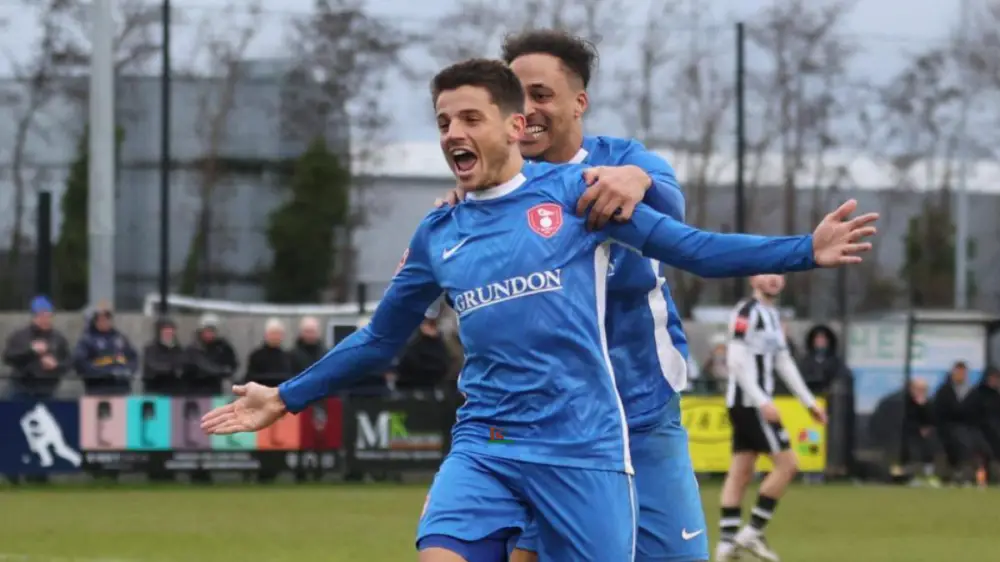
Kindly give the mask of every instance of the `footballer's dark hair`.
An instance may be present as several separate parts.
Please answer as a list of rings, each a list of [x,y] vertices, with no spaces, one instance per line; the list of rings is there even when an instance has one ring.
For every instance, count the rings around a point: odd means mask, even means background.
[[[546,54],[559,59],[566,70],[581,80],[584,88],[587,88],[598,61],[598,53],[594,44],[580,37],[562,31],[550,29],[540,29],[509,35],[505,38],[502,50],[502,58],[508,65],[521,56],[533,54]]]
[[[456,89],[466,86],[478,87],[487,90],[493,103],[498,106],[503,114],[523,113],[525,104],[523,88],[518,78],[510,68],[501,61],[488,59],[470,59],[452,65],[439,72],[431,81],[432,98],[435,104],[442,92]]]

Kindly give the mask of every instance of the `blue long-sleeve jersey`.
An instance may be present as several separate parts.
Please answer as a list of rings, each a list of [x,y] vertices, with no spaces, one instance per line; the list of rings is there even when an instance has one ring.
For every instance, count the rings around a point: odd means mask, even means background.
[[[574,216],[575,204],[585,189],[583,166],[532,164],[508,183],[471,194],[465,204],[433,210],[418,226],[399,268],[367,327],[349,336],[312,367],[279,387],[280,396],[291,412],[301,411],[308,403],[340,390],[358,378],[387,366],[422,320],[427,307],[444,291],[456,309],[466,360],[458,385],[466,397],[453,430],[453,450],[563,466],[631,471],[625,413],[617,388],[605,330],[611,245],[615,240],[645,254],[702,276],[734,276],[813,269],[812,236],[770,238],[746,235],[706,233],[683,224],[640,204],[630,222],[611,224],[600,232],[587,232],[583,219]],[[489,440],[499,429],[506,441],[500,445]]]
[[[659,414],[673,395],[686,385],[688,344],[679,313],[661,271],[660,261],[648,259],[617,244],[612,249],[612,262],[609,274],[606,324],[611,358],[630,428],[636,429],[655,423],[663,417]],[[572,162],[596,166],[637,166],[648,174],[652,183],[643,201],[656,211],[683,222],[685,213],[685,201],[673,169],[663,158],[649,151],[636,140],[602,136],[587,136]]]
[[[630,429],[637,429],[655,423],[663,417],[659,414],[674,394],[686,385],[688,345],[680,316],[665,279],[661,275],[659,260],[645,258],[619,245],[612,248],[609,274],[606,327],[611,357]],[[642,201],[655,210],[679,221],[685,221],[685,200],[673,169],[663,158],[649,151],[637,140],[603,136],[585,136],[581,147],[569,163],[593,166],[620,166],[633,165],[645,170],[652,182]],[[428,311],[427,317],[436,317],[440,310],[440,299]]]

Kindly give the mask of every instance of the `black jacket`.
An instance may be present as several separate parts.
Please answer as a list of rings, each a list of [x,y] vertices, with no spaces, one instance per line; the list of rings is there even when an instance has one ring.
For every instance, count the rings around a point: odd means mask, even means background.
[[[291,354],[280,347],[271,347],[266,344],[262,344],[249,355],[246,373],[245,382],[255,382],[271,386],[275,386],[283,382],[297,373],[294,369]]]
[[[851,373],[838,352],[838,338],[832,329],[824,325],[816,325],[809,330],[805,339],[805,354],[800,358],[798,366],[805,382],[813,394],[824,395],[829,391],[830,386],[835,379],[842,377],[851,377]],[[827,350],[816,350],[814,344],[814,339],[818,333],[824,333],[829,343]]]
[[[302,372],[325,355],[328,350],[319,342],[313,344],[307,343],[300,338],[296,342],[290,353],[292,360],[292,367],[295,374]]]
[[[399,375],[397,386],[401,389],[409,389],[432,388],[445,377],[451,367],[451,359],[447,346],[442,337],[429,337],[418,331],[416,336],[412,339],[400,357],[396,369]]]
[[[70,369],[72,360],[69,345],[65,337],[56,330],[42,330],[33,324],[11,334],[6,343],[3,354],[3,362],[12,368],[15,386],[20,392],[40,396],[52,396],[60,380]],[[47,348],[47,354],[52,356],[57,362],[56,368],[49,370],[43,368],[41,360],[43,356],[36,353],[32,348],[32,343],[37,340],[45,341]]]
[[[204,343],[200,338],[200,333],[196,333],[195,340],[185,351],[185,371],[188,381],[189,392],[194,395],[209,396],[216,396],[222,391],[221,384],[223,379],[233,376],[237,370],[238,363],[234,349],[226,339],[218,336],[210,343]]]
[[[970,393],[977,424],[993,449],[995,455],[1000,455],[1000,390],[987,386],[985,377],[979,386]]]
[[[970,390],[963,398],[959,398],[950,378],[946,378],[944,383],[938,389],[934,397],[934,413],[937,423],[940,427],[959,426],[978,426],[978,407],[975,389]]]
[[[158,340],[155,340],[145,346],[143,353],[143,364],[142,373],[144,384],[144,391],[150,394],[181,395],[188,392],[185,369],[186,364],[185,351],[176,341],[166,345]]]
[[[904,418],[904,429],[909,436],[919,432],[921,429],[935,426],[935,421],[933,403],[929,400],[923,404],[919,404],[915,402],[908,392],[906,394]]]

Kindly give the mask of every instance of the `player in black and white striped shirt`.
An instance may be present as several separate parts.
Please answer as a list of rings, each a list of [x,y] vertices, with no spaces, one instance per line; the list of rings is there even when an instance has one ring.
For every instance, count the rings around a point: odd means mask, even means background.
[[[826,424],[826,415],[806,386],[787,347],[787,341],[775,302],[784,287],[784,278],[779,275],[762,275],[751,278],[753,297],[738,303],[731,318],[727,357],[729,380],[726,398],[733,432],[732,443],[733,457],[722,492],[721,505],[721,539],[716,551],[716,561],[736,560],[743,549],[763,560],[776,562],[780,559],[764,540],[763,532],[787,486],[797,472],[797,461],[773,400],[776,374],[782,378],[791,392],[807,407],[818,422]],[[775,467],[761,484],[757,502],[752,511],[750,524],[740,529],[742,497],[753,476],[756,460],[760,454],[769,455]]]

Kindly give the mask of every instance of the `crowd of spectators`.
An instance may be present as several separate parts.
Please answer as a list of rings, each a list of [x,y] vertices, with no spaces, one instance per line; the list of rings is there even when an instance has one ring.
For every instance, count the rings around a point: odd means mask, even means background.
[[[993,367],[988,369],[978,384],[971,383],[967,365],[958,360],[932,396],[929,382],[918,377],[911,380],[905,394],[904,410],[905,414],[903,452],[903,459],[921,480],[936,486],[943,471],[954,483],[986,485],[990,479],[997,480],[999,475],[991,469],[1000,458],[1000,370]]]
[[[85,327],[73,344],[53,326],[53,305],[44,296],[32,300],[28,325],[10,334],[2,353],[9,377],[7,397],[51,398],[64,378],[75,372],[87,395],[122,395],[134,392],[173,396],[213,396],[227,393],[230,384],[247,380],[274,386],[306,369],[328,352],[319,321],[311,317],[302,318],[291,342],[285,324],[277,318],[267,319],[262,340],[242,362],[226,336],[217,314],[203,314],[194,333],[183,339],[171,318],[157,319],[153,339],[139,349],[115,326],[114,312],[106,305],[97,305],[87,314]],[[938,389],[932,389],[924,379],[916,378],[894,399],[904,410],[903,440],[891,436],[890,441],[901,441],[901,458],[915,476],[933,484],[942,472],[957,482],[982,482],[1000,477],[1000,471],[990,469],[1000,458],[1000,371],[991,367],[977,385],[971,382],[966,364],[958,361]],[[374,373],[351,392],[383,395],[390,398],[425,394],[434,390],[453,390],[461,354],[453,352],[434,319],[425,320],[394,363],[385,373]],[[835,331],[821,323],[808,330],[802,343],[788,342],[804,379],[814,394],[827,397],[832,426],[839,416],[843,423],[853,423],[853,377],[842,356]],[[692,393],[724,393],[728,380],[725,333],[710,335],[709,350],[700,363],[692,356],[689,366]],[[847,406],[842,412],[834,407],[838,395]],[[849,424],[843,434],[854,434]],[[852,449],[849,442],[842,443],[846,451]]]
[[[114,314],[109,306],[100,303],[87,313],[85,326],[74,345],[53,326],[53,305],[44,297],[35,297],[30,306],[31,319],[27,326],[11,333],[2,352],[9,379],[7,397],[44,399],[53,396],[61,383],[70,374],[76,373],[87,395],[123,395],[135,392],[172,396],[211,396],[225,394],[233,382],[254,382],[275,385],[305,370],[327,352],[320,323],[315,317],[301,319],[293,341],[288,342],[286,325],[276,317],[266,321],[263,340],[242,362],[224,334],[219,316],[209,313],[201,316],[196,330],[186,342],[178,333],[177,324],[168,317],[156,320],[153,338],[140,349],[123,333],[116,328]],[[393,394],[402,391],[433,389],[445,382],[454,362],[434,320],[426,320],[392,367],[386,373],[375,373],[356,390],[360,392]]]

